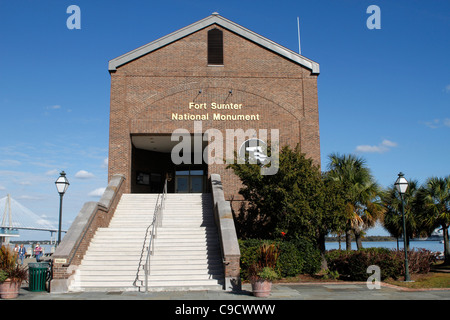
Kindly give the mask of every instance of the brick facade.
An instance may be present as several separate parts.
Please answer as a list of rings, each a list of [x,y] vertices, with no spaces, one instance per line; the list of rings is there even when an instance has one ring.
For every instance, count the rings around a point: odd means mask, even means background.
[[[285,57],[218,24],[213,24],[200,29],[111,70],[110,132],[109,153],[109,177],[115,174],[123,174],[126,178],[125,192],[131,192],[134,179],[133,170],[134,163],[141,163],[144,159],[133,159],[133,155],[146,153],[133,151],[132,137],[138,135],[150,136],[169,135],[176,129],[183,128],[194,133],[194,120],[173,120],[173,114],[208,115],[208,119],[201,122],[203,132],[211,128],[219,129],[226,138],[226,129],[267,129],[270,140],[270,129],[279,129],[280,145],[301,146],[301,150],[314,160],[316,164],[320,164],[320,146],[317,91],[317,74],[310,69]],[[215,172],[221,176],[227,201],[239,199],[238,191],[240,184],[239,180],[225,164],[209,164],[208,169],[208,176]],[[207,55],[207,32],[215,27],[223,31],[223,66],[208,66]],[[214,120],[214,112],[223,115],[252,115],[259,120]],[[240,109],[232,110],[211,110],[211,103],[230,103],[241,105]],[[208,109],[189,109],[190,102],[206,105]]]

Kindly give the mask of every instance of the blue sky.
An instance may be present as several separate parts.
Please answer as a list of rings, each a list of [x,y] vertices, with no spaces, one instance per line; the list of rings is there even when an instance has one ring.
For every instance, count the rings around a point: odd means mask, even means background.
[[[85,201],[99,200],[99,191],[107,185],[107,171],[110,79],[107,69],[109,60],[199,20],[215,12],[294,51],[298,51],[297,16],[300,17],[302,54],[320,64],[321,73],[318,79],[322,166],[326,168],[328,155],[333,152],[354,153],[365,158],[378,182],[386,187],[393,183],[399,171],[403,171],[408,179],[416,179],[422,183],[430,176],[444,176],[450,174],[450,2],[446,0],[383,0],[251,1],[247,0],[207,1],[154,1],[132,0],[128,1],[44,0],[0,0],[0,111],[0,199],[10,192],[12,197],[37,214],[57,224],[59,199],[53,182],[64,169],[71,184],[64,198],[64,226],[68,228]],[[74,4],[81,8],[81,30],[69,30],[66,25],[68,7]],[[366,11],[369,5],[377,5],[381,10],[381,29],[369,30],[365,24],[370,15]],[[382,232],[378,228],[371,234]]]

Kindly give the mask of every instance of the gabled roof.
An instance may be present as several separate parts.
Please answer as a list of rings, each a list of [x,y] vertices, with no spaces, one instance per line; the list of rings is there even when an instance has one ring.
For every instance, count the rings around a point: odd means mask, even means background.
[[[245,38],[258,44],[263,47],[276,53],[294,62],[311,70],[315,74],[319,74],[320,71],[319,64],[264,37],[237,24],[221,16],[217,13],[213,13],[213,14],[201,20],[154,41],[109,61],[109,72],[115,71],[119,67],[129,62],[171,43],[211,25],[216,24],[221,26]]]

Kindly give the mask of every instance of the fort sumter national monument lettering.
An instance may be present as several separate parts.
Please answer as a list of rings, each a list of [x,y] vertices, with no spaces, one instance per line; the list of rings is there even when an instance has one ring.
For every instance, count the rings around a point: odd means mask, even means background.
[[[260,114],[243,114],[239,112],[245,108],[244,104],[226,103],[218,103],[214,102],[210,103],[199,103],[189,102],[186,109],[188,111],[185,113],[181,113],[171,112],[171,120],[180,121],[184,120],[201,121],[211,120],[220,121],[260,121]],[[223,110],[229,110],[236,111],[236,113],[230,114],[222,114],[220,111]],[[213,110],[210,114],[209,110]]]

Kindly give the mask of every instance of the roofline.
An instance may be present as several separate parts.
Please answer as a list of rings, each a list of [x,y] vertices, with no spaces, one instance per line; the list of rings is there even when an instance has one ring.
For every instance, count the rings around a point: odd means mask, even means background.
[[[215,13],[203,19],[147,44],[109,61],[109,71],[111,72],[116,71],[118,67],[169,44],[211,25],[216,24],[221,26],[270,50],[281,55],[290,60],[311,70],[313,74],[320,74],[320,69],[319,64],[264,37],[233,22]]]

